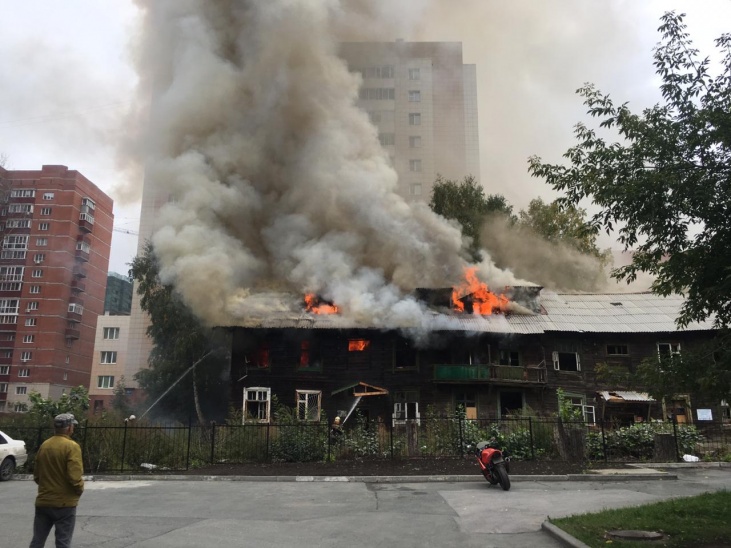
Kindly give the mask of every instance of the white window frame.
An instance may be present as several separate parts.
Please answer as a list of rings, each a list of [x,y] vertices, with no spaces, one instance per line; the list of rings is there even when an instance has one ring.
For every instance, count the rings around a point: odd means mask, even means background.
[[[422,172],[422,169],[423,163],[421,159],[410,159],[409,162],[409,168],[411,172]]]
[[[243,415],[242,419],[243,423],[269,423],[271,416],[271,388],[267,387],[249,387],[243,389]],[[249,416],[255,413],[256,417]]]
[[[409,90],[408,93],[408,98],[409,102],[421,102],[421,91],[419,90]]]
[[[33,343],[34,341],[34,335],[32,334],[28,334],[23,336],[23,343]]]
[[[30,301],[27,306],[26,311],[31,311],[38,310],[39,308],[39,302],[37,301]]]
[[[322,391],[318,390],[296,390],[296,409],[297,417],[300,421],[307,422],[319,422],[321,413]],[[316,408],[312,409],[314,405]],[[314,404],[312,400],[315,400]]]
[[[29,289],[29,293],[32,294],[40,294],[41,292],[41,286],[39,285],[31,285]]]
[[[56,195],[52,192],[48,192],[43,194],[43,200],[53,200],[55,196]]]
[[[22,377],[25,378],[30,376],[30,369],[28,368],[20,368],[18,371],[18,377]]]
[[[30,351],[22,351],[21,354],[21,362],[27,362],[31,360],[32,358],[32,352]]]
[[[408,79],[414,81],[420,80],[420,68],[409,68],[408,71]]]
[[[117,364],[117,351],[100,351],[100,364]]]
[[[33,189],[13,189],[10,193],[10,198],[34,198],[36,191]]]
[[[50,228],[50,223],[46,222],[40,222],[39,225],[39,231],[48,231]]]
[[[48,238],[37,238],[36,241],[36,246],[39,247],[44,247],[48,245]]]
[[[120,333],[120,327],[103,327],[103,340],[118,340]]]
[[[114,389],[114,376],[110,375],[99,375],[97,383],[97,388],[102,389]]]
[[[410,126],[420,126],[421,124],[421,113],[409,113],[408,116],[408,121]]]
[[[4,382],[2,383],[0,383],[0,393],[7,393],[8,387],[8,383]]]
[[[573,351],[560,351],[552,351],[552,358],[554,370],[557,370],[571,372],[581,372],[581,367],[580,356],[578,352]],[[574,354],[576,359],[576,370],[561,369],[560,364],[560,354]]]
[[[8,365],[3,365],[1,366],[0,367],[0,375],[9,375],[10,373],[10,366]]]
[[[16,389],[15,394],[18,395],[26,395],[27,393],[27,386],[16,386]]]
[[[658,358],[662,358],[663,356],[667,356],[672,357],[681,355],[681,347],[680,343],[658,342],[657,345]],[[664,355],[661,348],[668,348]]]
[[[50,207],[45,207],[41,208],[41,215],[44,216],[50,216],[52,213],[52,208]]]
[[[29,237],[28,235],[6,235],[3,240],[3,250],[27,250],[28,245]]]
[[[36,326],[37,324],[37,319],[35,318],[26,318],[25,322],[25,326]]]

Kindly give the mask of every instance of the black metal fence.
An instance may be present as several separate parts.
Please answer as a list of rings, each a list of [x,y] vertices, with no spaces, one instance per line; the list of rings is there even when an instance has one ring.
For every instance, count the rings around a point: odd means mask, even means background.
[[[617,462],[672,461],[695,458],[711,461],[731,461],[731,431],[721,426],[703,429],[672,423],[642,423],[619,428],[601,422],[593,425],[550,418],[520,417],[495,420],[473,420],[454,418],[425,418],[387,423],[357,419],[339,432],[325,423],[259,424],[234,425],[213,423],[205,426],[147,425],[100,426],[87,423],[78,427],[73,436],[81,446],[86,473],[120,473],[142,471],[174,472],[220,463],[329,461],[347,459],[450,458],[464,456],[471,446],[482,440],[495,439],[514,459]],[[35,453],[42,442],[54,433],[51,427],[15,426],[11,424],[0,428],[13,438],[24,440],[29,454],[26,470],[32,472]]]

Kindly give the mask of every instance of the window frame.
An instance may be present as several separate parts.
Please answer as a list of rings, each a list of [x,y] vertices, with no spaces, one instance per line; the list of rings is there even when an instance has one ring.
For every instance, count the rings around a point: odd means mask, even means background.
[[[103,327],[103,340],[119,340],[120,332],[120,327],[113,327]]]
[[[558,371],[571,372],[581,372],[581,364],[580,355],[578,351],[557,351],[552,351],[552,358],[554,370]],[[561,368],[560,357],[563,354],[573,354],[575,357],[576,369],[569,369]]]
[[[98,375],[97,389],[113,389],[114,385],[115,377],[112,375]]]
[[[263,387],[255,386],[253,387],[245,387],[243,390],[242,424],[255,423],[268,424],[271,420],[271,387]],[[249,417],[250,413],[248,407],[249,402],[256,404],[257,418]],[[252,392],[257,398],[251,399],[247,396]],[[260,395],[264,395],[264,399],[259,398]]]
[[[322,401],[322,390],[306,390],[296,389],[295,391],[296,413],[297,419],[302,422],[319,422],[320,420]],[[316,400],[314,412],[311,409],[310,399],[314,396]]]
[[[112,365],[117,363],[118,355],[118,351],[100,351],[100,364],[107,365]]]

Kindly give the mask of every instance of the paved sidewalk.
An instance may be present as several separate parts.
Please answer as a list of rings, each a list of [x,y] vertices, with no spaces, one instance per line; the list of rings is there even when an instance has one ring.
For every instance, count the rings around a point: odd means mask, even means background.
[[[79,506],[74,546],[113,548],[262,547],[300,546],[351,548],[387,546],[412,547],[520,548],[528,546],[555,547],[565,545],[540,529],[547,518],[651,502],[731,487],[731,469],[680,469],[668,476],[656,475],[651,479],[635,474],[597,476],[579,481],[561,481],[515,476],[511,490],[505,492],[479,478],[461,481],[392,481],[368,482],[334,478],[299,478],[294,481],[224,478],[203,478],[195,476],[154,481],[151,477],[123,481],[91,480]],[[27,546],[31,534],[35,484],[31,481],[11,481],[0,484],[1,546]]]

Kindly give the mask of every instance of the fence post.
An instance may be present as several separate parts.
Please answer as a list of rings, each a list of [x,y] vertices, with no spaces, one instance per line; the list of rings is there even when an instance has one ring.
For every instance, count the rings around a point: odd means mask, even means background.
[[[120,468],[120,473],[123,473],[124,469],[124,463],[126,448],[127,430],[128,426],[128,422],[126,419],[124,423],[123,439],[121,459]]]
[[[269,462],[271,460],[270,447],[271,427],[271,423],[267,423],[266,430],[266,438],[265,442],[266,442],[265,452],[266,458],[266,462]]]
[[[672,415],[673,432],[675,441],[676,455],[676,461],[679,462],[681,461],[681,458],[678,438],[677,419],[674,413]]]
[[[213,465],[215,456],[214,457],[215,445],[215,435],[216,423],[215,421],[211,421],[211,443],[210,460],[210,464]]]
[[[535,461],[535,447],[533,430],[532,421],[532,417],[528,417],[529,423],[529,430],[531,449],[531,459]]]
[[[609,462],[608,461],[607,447],[606,442],[605,429],[604,422],[604,418],[602,418],[600,422],[601,426],[602,440],[602,444],[603,452],[605,463]]]
[[[392,415],[391,419],[390,436],[390,452],[391,458],[393,461],[394,457],[394,441],[393,437],[394,427],[394,419]]]
[[[187,470],[189,469],[190,455],[191,446],[192,428],[192,420],[190,416],[189,417],[188,432],[187,449],[186,456],[185,469]]]
[[[463,426],[463,422],[464,418],[460,412],[458,419],[459,431],[459,444],[460,456],[464,458],[464,447]]]

